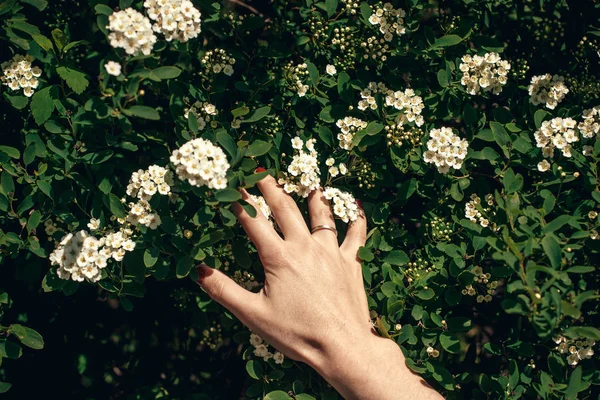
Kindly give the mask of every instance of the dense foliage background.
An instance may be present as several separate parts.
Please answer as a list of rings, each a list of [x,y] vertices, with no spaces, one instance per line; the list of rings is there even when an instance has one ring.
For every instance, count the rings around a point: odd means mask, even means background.
[[[27,82],[1,85],[0,200],[0,392],[18,399],[59,394],[62,398],[333,399],[339,396],[308,367],[286,359],[282,364],[254,355],[247,330],[196,286],[194,264],[201,261],[227,271],[246,286],[262,282],[259,258],[229,209],[240,187],[250,188],[267,173],[253,174],[258,165],[283,178],[294,154],[291,138],[316,139],[322,184],[350,192],[363,203],[369,222],[369,241],[360,254],[374,325],[401,346],[411,367],[449,398],[567,398],[594,399],[600,380],[595,341],[599,340],[599,170],[600,105],[600,3],[590,0],[402,0],[389,4],[355,0],[297,1],[193,1],[201,16],[200,33],[186,41],[167,41],[160,31],[149,54],[132,55],[110,45],[109,15],[129,7],[147,15],[142,0],[3,0],[0,4],[0,63],[28,54],[38,82],[32,90]],[[91,219],[98,223],[97,237],[117,230],[129,210],[126,189],[132,173],[155,164],[169,169],[171,152],[197,136],[223,148],[231,167],[227,173],[228,189],[212,190],[174,178],[168,197],[156,194],[148,205],[162,220],[157,230],[140,224],[131,226],[135,248],[118,261],[111,258],[96,282],[60,279],[48,258],[66,233],[87,230]],[[495,92],[465,87],[461,57],[496,53],[511,66]],[[463,163],[445,173],[429,162],[430,141],[443,126],[469,144]],[[557,104],[539,102],[527,91],[533,77],[548,74],[565,77]],[[571,129],[569,145],[554,139],[537,147],[542,130]],[[356,117],[365,123],[340,142],[340,119]],[[331,156],[349,172],[336,174],[325,162]],[[389,27],[372,16],[395,10]],[[417,95],[423,100],[411,116],[406,107]],[[391,95],[409,102],[398,107],[385,101]]]

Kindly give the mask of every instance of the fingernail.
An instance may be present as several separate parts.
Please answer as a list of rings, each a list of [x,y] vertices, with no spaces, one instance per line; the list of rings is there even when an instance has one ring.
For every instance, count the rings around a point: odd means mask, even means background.
[[[202,265],[197,266],[198,278],[197,282],[200,286],[201,285],[203,280],[206,275],[206,270],[207,266],[204,264],[200,264]]]
[[[262,167],[259,166],[259,167],[255,169],[255,173],[258,173],[266,171],[266,169]]]
[[[356,202],[358,206],[362,209],[363,207],[362,201],[358,199],[356,199]]]

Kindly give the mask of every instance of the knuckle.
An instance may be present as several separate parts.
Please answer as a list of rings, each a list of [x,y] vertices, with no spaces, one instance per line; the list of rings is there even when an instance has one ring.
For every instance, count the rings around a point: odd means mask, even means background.
[[[211,285],[209,291],[208,289],[208,294],[213,298],[217,299],[221,299],[223,295],[225,292],[225,283],[222,279],[218,279]]]

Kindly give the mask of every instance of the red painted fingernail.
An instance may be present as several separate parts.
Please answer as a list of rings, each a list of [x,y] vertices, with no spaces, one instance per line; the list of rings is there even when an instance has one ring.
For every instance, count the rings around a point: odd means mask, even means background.
[[[363,208],[363,205],[361,200],[357,199],[356,201],[357,205],[361,208]]]
[[[262,167],[259,167],[255,169],[255,173],[258,173],[266,171],[266,169]]]
[[[197,267],[198,277],[197,283],[201,285],[204,278],[206,275],[206,265],[204,264],[202,264]]]

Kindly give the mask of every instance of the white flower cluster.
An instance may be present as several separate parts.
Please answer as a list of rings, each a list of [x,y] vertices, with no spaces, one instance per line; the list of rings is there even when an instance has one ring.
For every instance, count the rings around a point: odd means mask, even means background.
[[[583,121],[579,123],[577,127],[584,138],[591,138],[595,136],[600,140],[600,106],[597,106],[590,109],[584,110],[582,115]]]
[[[562,336],[559,336],[553,339],[557,346],[554,350],[558,350],[561,354],[569,354],[567,357],[567,361],[569,365],[574,366],[578,364],[582,360],[591,358],[594,354],[593,346],[596,344],[594,340],[589,338],[585,339],[580,339],[573,342],[569,343],[568,339]]]
[[[305,96],[309,88],[309,85],[304,84],[303,79],[308,76],[307,64],[305,63],[294,65],[290,63],[285,67],[286,73],[286,77],[291,83],[291,85],[295,91],[296,90],[298,95],[301,97]]]
[[[115,48],[123,48],[127,54],[134,55],[141,53],[145,55],[150,54],[157,39],[152,30],[152,26],[150,20],[142,14],[132,8],[127,8],[124,10],[115,12],[109,16],[109,25],[105,27],[112,32],[108,36],[111,46]]]
[[[530,97],[530,102],[534,105],[544,104],[549,109],[554,109],[562,101],[569,90],[564,83],[564,77],[558,75],[544,74],[546,75],[533,76],[528,89]]]
[[[339,175],[339,174],[344,175],[348,174],[348,169],[344,163],[341,163],[337,166],[333,165],[335,164],[335,159],[333,158],[329,158],[326,160],[326,164],[329,168],[328,169],[329,174],[333,177],[335,177]]]
[[[193,186],[206,186],[211,189],[222,189],[227,187],[227,183],[226,174],[230,166],[223,150],[209,141],[201,138],[197,138],[189,141],[172,153],[170,160],[176,167],[176,173],[180,179],[186,180]]]
[[[320,173],[318,165],[318,155],[314,148],[315,139],[308,139],[305,144],[299,136],[292,139],[292,146],[294,149],[294,155],[292,161],[288,167],[284,177],[279,179],[278,183],[283,186],[284,190],[288,193],[296,193],[305,199],[312,191],[320,187]],[[304,149],[306,146],[306,152]]]
[[[348,116],[343,119],[337,120],[336,125],[340,128],[341,132],[337,136],[339,143],[340,147],[345,150],[350,150],[354,147],[353,140],[355,134],[359,131],[366,128],[368,124],[367,122],[357,118]]]
[[[135,247],[135,243],[128,237],[132,233],[127,230],[122,230],[114,233],[110,233],[106,236],[99,239],[89,235],[84,229],[75,234],[69,233],[64,237],[49,257],[52,265],[58,265],[57,274],[61,279],[70,280],[81,282],[87,279],[92,282],[96,282],[101,279],[101,270],[107,266],[107,261],[112,258],[120,262],[124,257],[127,251],[133,251]]]
[[[576,121],[571,118],[555,118],[549,121],[544,121],[538,130],[534,134],[537,147],[542,149],[543,158],[552,158],[554,155],[554,148],[559,149],[565,157],[571,157],[571,144],[580,140],[576,130]],[[542,170],[539,164],[538,169]]]
[[[169,41],[176,40],[182,42],[186,42],[190,39],[195,38],[200,34],[201,13],[196,9],[191,1],[187,0],[145,0],[144,5],[148,12],[149,18],[155,21],[152,27],[155,32],[160,32],[165,35],[165,40]]]
[[[468,144],[467,140],[459,138],[449,127],[443,127],[440,129],[433,129],[430,133],[430,139],[427,143],[428,150],[423,153],[423,158],[426,163],[434,163],[440,173],[448,173],[451,167],[455,169],[460,169],[462,165],[463,161],[467,154]]]
[[[12,59],[1,64],[0,66],[3,72],[0,78],[3,84],[9,86],[13,91],[17,91],[23,88],[23,93],[26,97],[30,97],[33,95],[34,91],[39,85],[39,81],[37,78],[41,76],[42,71],[38,66],[32,67],[33,56],[27,55],[24,56],[16,54]]]
[[[133,173],[128,184],[126,193],[130,196],[149,201],[153,195],[158,192],[162,195],[169,195],[171,191],[171,185],[173,184],[171,172],[165,168],[157,165],[152,165],[146,170],[141,169]]]
[[[386,106],[392,106],[398,110],[403,111],[403,113],[397,120],[397,122],[407,123],[408,122],[413,122],[419,127],[424,124],[424,119],[421,113],[424,108],[424,104],[422,99],[420,96],[416,95],[413,89],[408,88],[403,91],[388,92],[386,96]]]
[[[201,63],[205,68],[207,72],[211,72],[217,74],[223,72],[226,76],[231,76],[234,72],[233,66],[236,62],[235,58],[231,57],[222,49],[208,50],[200,60]]]
[[[498,53],[492,52],[487,53],[483,56],[476,55],[474,56],[466,55],[461,58],[462,62],[458,68],[464,73],[461,79],[461,84],[466,87],[466,91],[471,95],[475,95],[480,94],[482,90],[487,93],[491,91],[494,95],[502,92],[503,87],[507,82],[507,76],[511,66],[508,61],[501,59]]]
[[[370,82],[367,87],[360,92],[361,98],[358,104],[358,109],[363,111],[369,108],[373,110],[377,109],[377,102],[374,96],[378,94],[385,94],[385,105],[404,112],[399,117],[397,122],[405,123],[414,121],[417,126],[422,126],[425,120],[421,114],[424,108],[424,104],[422,98],[415,94],[414,90],[409,88],[403,91],[394,91],[390,89],[383,83]]]
[[[379,31],[384,35],[384,39],[389,42],[393,39],[394,35],[401,36],[406,33],[404,22],[404,17],[406,16],[406,12],[402,9],[395,9],[391,3],[385,3],[382,8],[373,9],[373,12],[369,18],[369,22],[373,25],[379,25]]]
[[[272,212],[265,200],[264,197],[251,194],[249,196],[252,201],[257,205],[261,213],[269,220],[271,220]]]
[[[483,227],[488,227],[490,222],[483,214],[481,208],[481,199],[475,194],[471,194],[471,200],[466,203],[465,208],[465,216],[471,221],[478,224]],[[494,199],[492,194],[489,194],[484,197],[489,207],[494,204]]]
[[[346,223],[356,221],[359,215],[359,209],[356,200],[352,194],[340,190],[336,188],[326,187],[323,192],[324,197],[332,202],[333,210],[334,214]]]
[[[157,213],[153,213],[150,204],[145,200],[140,200],[136,202],[131,202],[128,204],[130,211],[125,219],[118,219],[118,222],[124,224],[122,223],[128,222],[135,226],[139,225],[143,225],[153,230],[157,229],[160,225],[162,221],[160,217]]]
[[[250,338],[250,343],[254,348],[253,354],[258,357],[262,357],[265,362],[272,358],[276,364],[282,364],[284,360],[284,355],[278,351],[275,351],[275,353],[270,352],[268,345],[258,334],[251,333]]]
[[[348,14],[355,15],[359,12],[360,4],[361,3],[357,0],[341,0],[341,2],[344,6],[344,9]]]
[[[188,108],[184,109],[184,116],[186,119],[189,118],[189,113],[192,113],[196,116],[198,124],[198,128],[200,131],[204,130],[207,124],[212,119],[209,117],[217,115],[217,109],[212,103],[196,101],[193,105]]]

